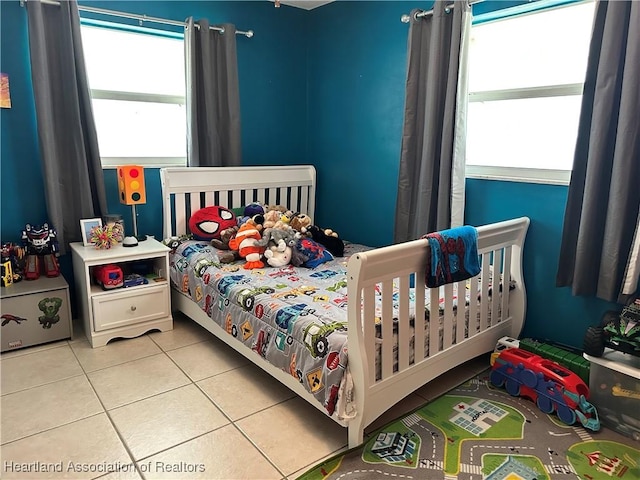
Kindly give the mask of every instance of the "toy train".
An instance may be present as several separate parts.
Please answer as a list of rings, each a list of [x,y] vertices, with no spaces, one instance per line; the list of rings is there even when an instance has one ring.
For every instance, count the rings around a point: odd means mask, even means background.
[[[584,428],[594,431],[599,431],[600,423],[595,407],[587,401],[589,394],[589,388],[578,375],[559,364],[528,351],[518,348],[507,348],[492,355],[490,379],[491,384],[499,388],[505,387],[506,391],[511,395],[524,397],[534,401],[542,412],[549,414],[555,411],[559,419],[565,424],[573,425],[578,419]]]
[[[515,339],[508,337],[504,337],[499,340],[495,351],[499,351],[505,348],[514,347],[523,349],[558,363],[575,373],[587,384],[589,383],[590,367],[590,362],[580,354],[567,349],[572,347],[563,346],[542,342],[531,338]]]

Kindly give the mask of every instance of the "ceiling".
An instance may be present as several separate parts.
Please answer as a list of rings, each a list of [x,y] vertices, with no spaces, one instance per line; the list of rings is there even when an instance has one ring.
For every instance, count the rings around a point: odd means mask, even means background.
[[[319,7],[332,2],[333,0],[282,0],[279,2],[283,5],[286,5],[304,9],[309,10]]]

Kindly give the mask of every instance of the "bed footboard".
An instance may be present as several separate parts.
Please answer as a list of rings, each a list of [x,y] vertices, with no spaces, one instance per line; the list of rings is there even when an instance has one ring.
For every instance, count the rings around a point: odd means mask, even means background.
[[[523,326],[526,307],[525,287],[522,272],[522,250],[530,219],[524,217],[478,228],[478,245],[482,269],[479,280],[471,280],[469,298],[479,298],[464,305],[464,294],[456,309],[453,284],[444,286],[444,309],[438,289],[425,290],[425,270],[428,241],[423,239],[364,252],[352,256],[348,265],[349,368],[353,378],[357,416],[349,424],[349,447],[363,443],[363,429],[394,404],[426,383],[459,364],[492,350],[500,337],[507,335],[517,338]],[[425,295],[431,295],[428,315],[419,315],[417,307],[414,320],[410,315],[410,289],[415,285],[415,305],[425,305]],[[381,293],[381,312],[380,331],[376,332],[376,291]],[[465,292],[466,282],[458,282],[457,292]],[[380,368],[374,368],[378,351]],[[494,294],[494,285],[498,285],[499,294]],[[394,301],[397,312],[394,319]],[[512,289],[501,286],[514,285]],[[399,294],[394,298],[394,288]]]
[[[424,290],[424,275],[427,241],[420,240],[373,250],[352,256],[348,265],[348,362],[353,381],[356,417],[348,421],[331,417],[343,426],[348,423],[350,448],[362,443],[364,429],[399,400],[458,364],[492,350],[500,337],[507,335],[517,337],[523,325],[526,308],[525,288],[522,273],[522,251],[529,218],[520,218],[478,228],[478,245],[482,260],[481,282],[471,282],[471,298],[479,297],[480,302],[471,302],[464,308],[454,308],[453,285],[444,287],[444,309],[440,312],[438,290]],[[316,178],[315,167],[307,165],[289,166],[263,166],[180,168],[164,168],[160,170],[163,195],[164,238],[187,233],[190,214],[205,206],[214,204],[237,209],[252,201],[283,205],[291,210],[305,212],[314,219]],[[323,411],[322,405],[303,389],[299,382],[266,362],[231,337],[184,295],[174,292],[172,308],[181,310],[311,404]],[[425,305],[425,294],[431,297],[429,318],[443,321],[428,321],[425,315],[410,316],[409,290],[415,286],[415,305]],[[503,288],[500,295],[489,295],[491,280],[489,270],[507,286],[512,279],[516,289]],[[382,293],[381,332],[375,332],[376,290]],[[394,283],[399,289],[399,296],[394,299]],[[460,283],[457,291],[464,291],[465,283]],[[380,368],[375,368],[378,351]],[[394,315],[394,300],[397,307]]]

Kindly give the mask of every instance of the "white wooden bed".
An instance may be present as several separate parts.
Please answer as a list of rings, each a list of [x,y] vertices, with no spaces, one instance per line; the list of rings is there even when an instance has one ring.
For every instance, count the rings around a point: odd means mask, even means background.
[[[428,240],[419,240],[375,249],[353,255],[347,265],[348,319],[348,365],[354,384],[355,417],[348,420],[333,419],[348,429],[349,448],[362,443],[364,429],[394,404],[423,385],[461,363],[493,350],[498,339],[504,336],[518,337],[523,326],[526,309],[526,299],[522,268],[523,244],[530,220],[525,217],[478,227],[478,246],[483,271],[503,272],[503,285],[514,281],[515,289],[503,288],[501,295],[489,295],[489,275],[481,276],[480,282],[470,282],[471,298],[480,297],[479,302],[470,302],[466,307],[469,325],[464,326],[465,316],[460,305],[456,315],[453,302],[453,285],[446,285],[444,314],[439,312],[439,294],[438,289],[424,290],[424,274]],[[314,166],[306,166],[248,167],[165,168],[160,170],[163,196],[164,238],[188,232],[188,220],[192,212],[209,205],[219,205],[231,208],[241,207],[252,201],[284,205],[295,211],[306,212],[314,219],[316,179]],[[326,414],[321,404],[291,375],[271,365],[242,344],[215,323],[185,294],[173,288],[172,308],[185,314]],[[415,334],[415,345],[424,345],[425,331],[417,326],[419,319],[416,314],[416,329],[410,328],[408,293],[413,281],[415,277],[416,305],[424,305],[426,295],[431,295],[430,318],[444,317],[441,322],[428,322],[428,350],[425,354],[420,348],[410,349],[410,337]],[[374,321],[374,290],[382,287],[382,339],[376,337]],[[383,320],[391,317],[393,299],[389,285],[397,283],[400,289],[399,314],[395,340],[392,322]],[[377,343],[382,351],[382,375],[377,381],[373,362]],[[397,369],[392,362],[394,342],[398,342]],[[464,291],[465,283],[461,282],[458,288]]]

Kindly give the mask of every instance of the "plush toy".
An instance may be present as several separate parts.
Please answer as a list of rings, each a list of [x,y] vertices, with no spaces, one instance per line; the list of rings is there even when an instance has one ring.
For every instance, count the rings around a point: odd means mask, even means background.
[[[175,253],[175,251],[184,241],[193,240],[193,235],[189,234],[178,236],[173,236],[165,239],[161,242],[170,248],[172,253]]]
[[[237,224],[235,214],[228,208],[220,206],[208,206],[197,211],[189,218],[189,228],[195,240],[209,241],[215,238],[220,238],[220,234],[222,230],[235,226]]]
[[[281,205],[264,205],[264,207],[265,213],[273,210],[278,212],[281,214],[287,211],[287,208]]]
[[[279,246],[271,245],[264,253],[264,255],[268,264],[273,267],[282,267],[287,265],[291,262],[292,256],[292,248],[284,243],[283,240]]]
[[[283,223],[289,224],[289,223],[291,220],[296,214],[296,213],[290,210],[287,210],[287,211],[281,214],[280,219]]]
[[[292,248],[292,259],[291,263],[295,266],[300,266],[308,268],[314,268],[323,263],[333,260],[333,255],[324,246],[310,238],[302,237],[295,244]]]
[[[278,221],[280,221],[282,214],[279,210],[269,210],[265,212],[263,225],[265,229],[269,228],[273,228]]]
[[[261,260],[261,256],[265,249],[257,244],[261,237],[260,231],[262,227],[253,220],[250,220],[241,226],[233,239],[229,243],[229,247],[233,250],[237,250],[241,258],[247,259],[243,268],[248,269],[263,268],[264,264]]]
[[[315,225],[311,225],[306,229],[313,239],[314,240],[324,246],[335,256],[340,257],[344,256],[344,243],[338,236],[336,232],[334,232],[330,229],[321,229]]]
[[[266,228],[263,232],[262,239],[257,242],[258,246],[268,247],[272,246],[269,244],[275,245],[279,245],[281,241],[288,245],[292,244],[296,239],[295,234],[296,232],[291,228],[289,226],[283,225],[284,228]]]
[[[236,225],[225,229],[220,232],[220,238],[215,238],[210,241],[210,244],[218,250],[218,257],[221,263],[231,263],[241,258],[239,252],[236,250],[231,249],[230,244],[231,240],[235,237],[240,227]]]
[[[307,228],[312,224],[312,220],[309,216],[305,214],[298,213],[293,216],[289,222],[289,225],[294,229],[299,232],[304,233]]]
[[[259,214],[264,216],[265,211],[263,206],[258,202],[253,202],[245,206],[244,211],[244,216],[252,217]]]
[[[237,225],[240,226],[245,223],[251,218],[253,218],[257,215],[264,215],[265,213],[264,207],[258,202],[252,202],[244,207],[243,216],[237,218]]]

